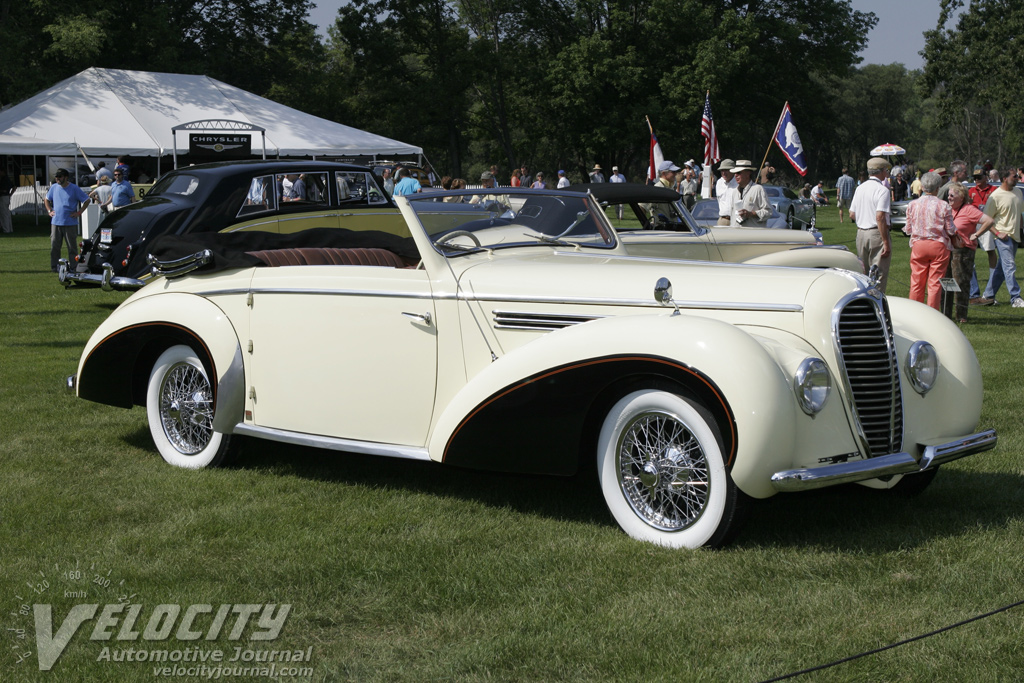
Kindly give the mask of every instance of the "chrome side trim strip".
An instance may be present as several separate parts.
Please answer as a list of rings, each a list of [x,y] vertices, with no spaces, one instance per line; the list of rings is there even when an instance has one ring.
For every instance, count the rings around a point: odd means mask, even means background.
[[[609,299],[580,297],[570,298],[534,296],[526,297],[481,293],[468,294],[463,291],[457,295],[453,293],[401,292],[378,290],[335,290],[308,288],[255,288],[243,291],[258,294],[281,293],[315,295],[356,296],[434,300],[484,301],[502,303],[549,304],[572,304],[664,308],[652,299]],[[803,306],[799,304],[772,304],[737,302],[676,301],[680,308],[703,310],[723,309],[728,310],[782,312],[803,312]],[[207,295],[229,293],[235,293],[235,290],[211,290],[200,294]]]
[[[318,295],[353,296],[417,299],[454,298],[453,296],[445,297],[437,297],[428,292],[402,292],[378,290],[354,290],[332,289],[300,288],[254,288],[244,291],[256,294],[295,294]]]
[[[663,305],[651,299],[611,299],[580,297],[572,298],[546,297],[540,296],[522,297],[475,292],[472,296],[460,293],[459,300],[468,301],[486,301],[508,303],[573,304],[664,308]],[[720,309],[733,310],[786,312],[803,312],[802,304],[769,304],[742,302],[712,302],[675,300],[675,303],[681,308],[712,310]]]
[[[300,433],[240,423],[233,428],[233,433],[267,440],[325,449],[398,458],[429,461],[430,459],[426,448],[345,439]]]
[[[777,491],[788,492],[810,490],[845,483],[849,483],[891,475],[921,472],[955,460],[994,448],[997,442],[997,434],[993,428],[945,443],[923,447],[923,453],[920,463],[907,453],[897,453],[850,462],[839,463],[812,468],[801,468],[776,472],[771,478],[772,485]]]

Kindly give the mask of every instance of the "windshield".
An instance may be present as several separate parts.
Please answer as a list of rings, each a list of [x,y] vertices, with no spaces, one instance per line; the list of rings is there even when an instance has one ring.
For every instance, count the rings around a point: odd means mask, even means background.
[[[486,249],[528,246],[547,246],[609,248],[616,245],[615,235],[599,205],[588,195],[581,193],[493,188],[482,188],[472,191],[446,192],[427,191],[407,196],[423,227],[438,250],[449,257]]]
[[[185,196],[193,194],[199,188],[199,180],[196,176],[189,174],[168,174],[159,179],[148,193],[148,196],[158,196],[166,194],[175,194]]]

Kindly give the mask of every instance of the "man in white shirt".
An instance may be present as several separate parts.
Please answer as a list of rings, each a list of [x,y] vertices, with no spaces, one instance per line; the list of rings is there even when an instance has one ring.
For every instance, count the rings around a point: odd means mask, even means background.
[[[626,178],[619,170],[618,166],[612,166],[612,174],[609,179],[609,183],[626,183]],[[620,221],[623,217],[624,205],[620,203],[617,206],[617,217]]]
[[[891,257],[891,244],[889,232],[889,221],[891,206],[891,192],[884,184],[890,165],[885,159],[876,157],[869,160],[867,166],[869,178],[858,186],[849,207],[850,218],[858,227],[856,243],[857,254],[860,258],[867,274],[873,266],[878,266],[880,291],[885,292]]]
[[[568,187],[571,184],[566,176],[565,170],[559,170],[558,173],[557,189],[560,189]]]
[[[731,225],[737,227],[767,227],[767,222],[771,215],[772,209],[762,186],[755,182],[754,176],[757,170],[749,160],[738,160],[733,168],[737,183],[737,187],[728,193],[731,203]]]
[[[716,181],[715,193],[718,203],[718,211],[719,219],[717,224],[721,226],[729,226],[732,208],[729,196],[729,190],[737,188],[737,183],[733,171],[735,165],[733,160],[729,159],[725,159],[720,163],[719,170],[721,177]]]

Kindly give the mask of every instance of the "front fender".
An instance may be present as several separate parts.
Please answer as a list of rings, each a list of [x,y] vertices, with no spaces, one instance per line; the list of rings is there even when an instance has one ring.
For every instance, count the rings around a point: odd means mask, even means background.
[[[771,496],[770,474],[789,465],[792,457],[795,401],[786,376],[763,346],[746,332],[730,324],[708,318],[664,313],[599,319],[551,333],[498,359],[470,380],[439,415],[427,445],[432,458],[451,464],[488,469],[569,474],[576,470],[581,445],[587,445],[613,401],[639,386],[670,386],[702,402],[715,415],[737,485],[752,496]]]
[[[905,417],[904,449],[917,456],[922,452],[921,446],[940,443],[975,432],[979,424],[983,401],[983,385],[980,365],[971,345],[956,324],[931,307],[904,298],[888,297],[896,342],[897,358],[903,378],[902,388]],[[923,396],[915,391],[907,378],[907,357],[911,345],[918,340],[928,341],[936,348],[939,361],[939,374],[932,389]]]
[[[793,267],[828,268],[837,268],[859,272],[863,272],[860,259],[844,247],[806,246],[770,253],[744,261],[745,264],[769,265]]]
[[[145,404],[146,387],[151,369],[160,353],[176,344],[186,344],[196,352],[210,376],[216,378],[214,430],[230,434],[233,426],[241,421],[244,408],[244,372],[239,338],[231,322],[221,309],[205,298],[183,293],[167,293],[129,299],[110,315],[94,332],[83,351],[78,370],[77,393],[80,398],[126,408]]]

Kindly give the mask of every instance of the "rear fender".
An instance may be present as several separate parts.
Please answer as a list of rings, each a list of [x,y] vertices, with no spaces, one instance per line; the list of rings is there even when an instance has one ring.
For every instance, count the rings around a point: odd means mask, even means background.
[[[179,344],[190,345],[202,362],[209,376],[216,378],[214,430],[230,434],[234,425],[242,421],[244,406],[244,371],[240,344],[234,327],[223,311],[207,299],[183,293],[172,293],[129,299],[98,327],[85,347],[78,369],[77,393],[80,398],[125,408],[145,404],[146,390],[150,372],[158,356],[169,347]]]
[[[575,472],[582,457],[594,455],[587,450],[609,407],[624,394],[641,387],[662,388],[694,398],[711,411],[719,425],[727,460],[736,472],[749,472],[752,479],[766,469],[764,462],[752,469],[744,460],[768,458],[767,468],[782,469],[791,462],[795,400],[783,372],[762,345],[738,327],[708,318],[665,314],[598,319],[551,333],[498,359],[469,381],[440,414],[427,444],[432,458],[449,464],[502,471],[567,474]],[[770,485],[765,477],[765,487],[753,487],[751,494],[771,495]]]

